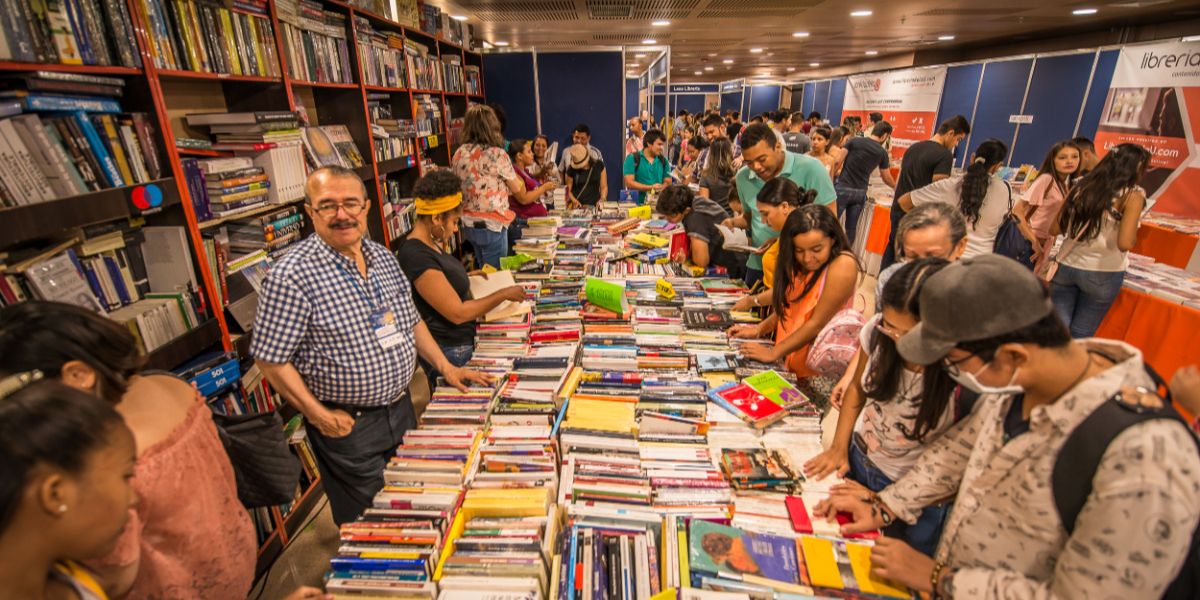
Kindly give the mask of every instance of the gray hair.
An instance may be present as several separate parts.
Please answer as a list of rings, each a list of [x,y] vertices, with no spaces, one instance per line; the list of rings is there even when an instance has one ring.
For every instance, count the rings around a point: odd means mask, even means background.
[[[952,246],[958,245],[967,234],[965,218],[955,206],[941,202],[932,202],[917,206],[902,217],[898,225],[895,241],[896,246],[895,251],[898,256],[903,255],[903,241],[906,235],[910,231],[944,224],[949,229]]]
[[[319,176],[324,175],[331,179],[334,178],[350,178],[359,182],[362,190],[362,197],[364,201],[369,201],[367,197],[367,189],[365,184],[359,175],[355,170],[339,165],[325,165],[311,172],[307,178],[304,187],[306,202],[311,205],[315,199],[309,194],[309,187]]]

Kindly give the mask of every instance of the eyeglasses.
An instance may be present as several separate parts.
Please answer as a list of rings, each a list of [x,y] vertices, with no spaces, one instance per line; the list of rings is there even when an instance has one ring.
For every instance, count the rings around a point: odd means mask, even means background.
[[[328,219],[335,217],[340,209],[344,211],[349,217],[357,217],[366,207],[366,202],[361,200],[355,200],[351,199],[341,203],[329,202],[318,205],[310,205],[313,210],[322,217]]]
[[[960,359],[952,361],[947,357],[942,358],[942,365],[948,375],[952,376],[952,377],[957,375],[961,372],[960,365],[976,355],[974,352]]]

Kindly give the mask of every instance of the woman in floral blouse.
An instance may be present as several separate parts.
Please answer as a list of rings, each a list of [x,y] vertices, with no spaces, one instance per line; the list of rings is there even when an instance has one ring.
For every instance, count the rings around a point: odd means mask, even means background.
[[[456,150],[452,162],[452,169],[463,181],[463,235],[474,247],[477,263],[499,267],[499,259],[507,252],[507,230],[515,215],[509,208],[509,195],[525,191],[524,181],[517,175],[505,150],[499,122],[494,111],[488,106],[476,105],[469,108],[465,117],[462,145]]]

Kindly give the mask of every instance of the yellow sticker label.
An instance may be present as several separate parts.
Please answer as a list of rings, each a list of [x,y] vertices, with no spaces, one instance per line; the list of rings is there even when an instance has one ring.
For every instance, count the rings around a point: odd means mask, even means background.
[[[496,268],[489,264],[485,264],[482,268],[481,271],[486,274],[490,274],[498,272]]]
[[[652,211],[650,205],[642,205],[644,206],[639,206],[629,209],[628,215],[632,218],[650,219],[652,215]]]
[[[675,297],[676,293],[671,283],[664,279],[659,279],[656,284],[656,290],[659,295],[667,299],[671,299]]]

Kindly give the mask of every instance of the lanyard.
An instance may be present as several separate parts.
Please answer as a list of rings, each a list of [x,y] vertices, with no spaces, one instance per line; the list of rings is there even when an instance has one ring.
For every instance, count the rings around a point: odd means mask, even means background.
[[[377,280],[372,288],[372,292],[378,291],[380,297],[377,298],[374,294],[368,294],[366,289],[362,285],[358,278],[354,276],[338,257],[335,257],[335,262],[344,278],[347,279],[359,294],[367,303],[370,307],[372,311],[376,311],[376,300],[378,300],[378,304],[382,306],[386,302],[382,299],[383,293]],[[368,277],[368,285],[370,285],[370,281]]]

